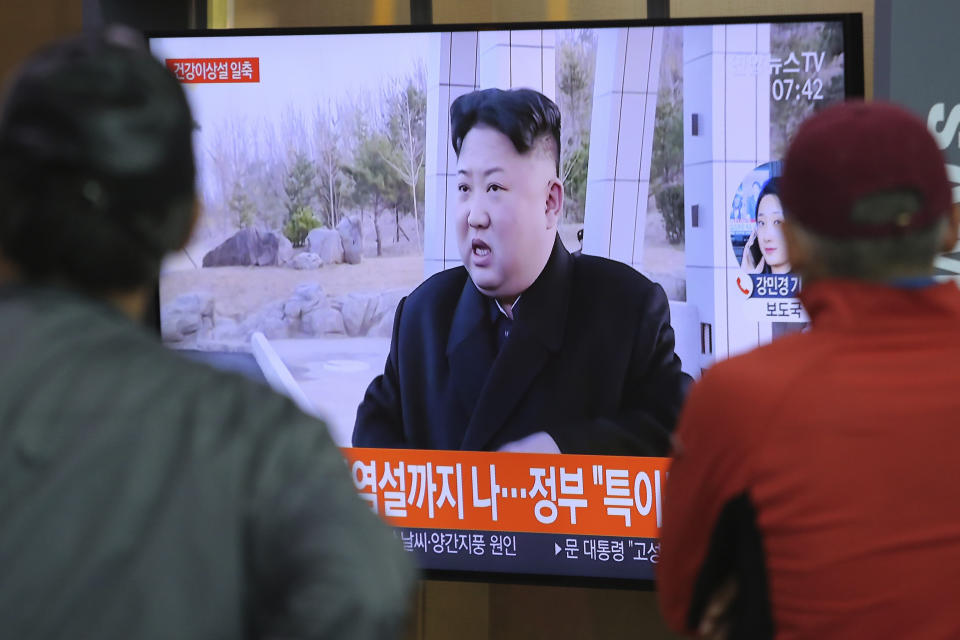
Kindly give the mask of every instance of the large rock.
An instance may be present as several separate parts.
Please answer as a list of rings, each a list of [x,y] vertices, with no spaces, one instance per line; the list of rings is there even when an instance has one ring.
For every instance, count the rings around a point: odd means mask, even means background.
[[[337,335],[346,335],[343,317],[340,311],[331,307],[317,307],[317,308],[304,314],[301,321],[301,330],[304,334],[312,336]]]
[[[180,295],[169,304],[164,307],[162,318],[162,336],[165,341],[176,342],[197,338],[201,330],[213,328],[214,304],[214,298],[211,294],[195,292]]]
[[[285,339],[291,336],[290,328],[287,322],[283,319],[270,316],[266,316],[260,321],[259,325],[256,329],[263,333],[266,338],[271,339]]]
[[[387,317],[392,322],[396,313],[396,309],[403,297],[409,294],[409,290],[403,289],[390,289],[382,292],[379,296],[376,314],[378,320],[383,317]]]
[[[347,336],[364,336],[375,321],[379,298],[379,294],[359,293],[350,293],[343,299],[342,314]]]
[[[367,335],[371,337],[384,337],[388,338],[392,336],[394,320],[394,314],[385,314],[368,330]]]
[[[280,301],[273,301],[244,317],[217,316],[215,326],[209,338],[209,342],[221,345],[227,345],[231,344],[244,348],[249,348],[250,339],[253,333],[259,331],[265,334],[268,339],[282,339],[291,337],[291,327],[284,313],[284,303]]]
[[[326,295],[322,286],[318,283],[305,283],[298,285],[290,299],[285,302],[283,308],[284,316],[290,318],[300,318],[305,314],[319,307],[323,307],[328,306]]]
[[[324,263],[324,262],[318,254],[308,251],[296,255],[293,259],[291,263],[294,269],[301,270],[319,269]]]
[[[278,241],[278,249],[277,264],[282,266],[290,263],[294,257],[294,250],[292,242],[287,237],[281,233],[277,233]]]
[[[392,334],[392,330],[397,308],[401,299],[410,292],[404,289],[394,289],[381,292],[377,300],[376,310],[371,324],[367,330],[365,335],[375,337],[390,337]]]
[[[310,336],[310,337],[317,335],[317,315],[331,307],[321,285],[317,283],[305,283],[298,286],[291,297],[283,304],[283,315],[289,329],[291,337]]]
[[[281,263],[281,256],[286,250],[285,237],[275,232],[246,228],[239,231],[204,256],[203,261],[203,267],[233,266],[275,266]]]
[[[228,344],[246,344],[249,340],[250,330],[237,321],[233,316],[219,315],[215,315],[213,328],[208,338],[209,343],[221,348]]]
[[[284,313],[284,301],[275,301],[267,304],[257,313],[247,318],[243,325],[249,332],[248,336],[256,331],[261,331],[268,339],[281,339],[290,337],[290,322]]]
[[[320,256],[324,264],[331,264],[342,263],[344,260],[344,254],[343,243],[339,231],[332,229],[319,228],[311,230],[308,234],[305,244],[309,251],[315,253]]]
[[[348,217],[344,217],[337,226],[337,230],[341,238],[344,255],[344,261],[349,264],[360,264],[362,256],[362,232],[359,218],[353,216]]]

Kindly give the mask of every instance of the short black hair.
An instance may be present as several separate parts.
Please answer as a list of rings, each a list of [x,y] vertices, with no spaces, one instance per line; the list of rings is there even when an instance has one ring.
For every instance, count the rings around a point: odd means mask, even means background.
[[[471,92],[459,97],[451,104],[450,111],[452,143],[455,153],[459,156],[463,141],[470,130],[480,123],[495,129],[509,138],[518,152],[522,154],[531,150],[539,139],[545,136],[552,140],[557,172],[560,176],[560,146],[561,114],[556,104],[544,95],[531,89],[520,89],[504,90],[494,88]]]
[[[777,175],[769,179],[763,186],[757,198],[754,219],[757,218],[760,203],[765,196],[772,195],[779,197],[779,183],[780,179]]]
[[[29,281],[57,281],[93,293],[130,290],[156,280],[163,255],[183,244],[192,224],[195,193],[195,167],[192,146],[193,122],[183,90],[173,75],[152,56],[137,33],[114,27],[63,40],[30,57],[15,76],[0,109],[0,252]]]

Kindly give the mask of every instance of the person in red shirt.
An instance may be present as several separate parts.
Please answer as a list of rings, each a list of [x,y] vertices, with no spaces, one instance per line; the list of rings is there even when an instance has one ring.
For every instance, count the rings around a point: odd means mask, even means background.
[[[803,279],[801,298],[812,320],[811,329],[713,366],[694,387],[680,419],[665,500],[658,582],[661,611],[671,627],[681,632],[736,638],[960,638],[960,617],[952,605],[960,586],[960,519],[953,479],[960,432],[960,291],[954,282],[937,282],[934,260],[938,252],[955,248],[960,222],[940,151],[923,122],[899,107],[878,103],[848,103],[826,109],[802,124],[786,155],[780,189],[785,215],[784,231],[791,265]]]

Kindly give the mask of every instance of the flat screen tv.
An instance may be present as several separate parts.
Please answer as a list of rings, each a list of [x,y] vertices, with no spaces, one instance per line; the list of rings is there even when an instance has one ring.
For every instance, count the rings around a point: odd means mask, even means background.
[[[676,392],[679,368],[694,380],[712,363],[805,327],[807,317],[796,296],[802,284],[790,267],[778,226],[783,216],[775,190],[784,151],[802,119],[827,105],[863,94],[862,17],[853,14],[763,18],[291,30],[247,30],[149,34],[150,49],[182,82],[193,110],[201,215],[187,248],[166,260],[160,282],[160,321],[164,343],[198,358],[257,376],[325,420],[363,498],[394,527],[404,547],[433,575],[614,582],[648,586],[659,554],[657,537],[668,459],[625,454],[655,451],[623,443],[646,429],[671,429],[674,415],[656,405]],[[490,246],[462,239],[491,221],[461,223],[464,207],[499,207],[527,174],[486,171],[468,132],[459,157],[453,145],[449,108],[459,96],[489,88],[531,88],[558,104],[562,122],[555,180],[563,185],[563,201],[554,205],[557,264],[550,272],[567,295],[542,312],[547,268],[514,303],[514,322],[496,334],[504,310],[481,292],[461,266],[464,257],[483,269]],[[646,279],[642,294],[620,287],[613,305],[603,292],[615,281],[635,282],[637,272]],[[563,289],[570,273],[586,273],[588,263],[596,281]],[[522,236],[503,232],[516,253],[523,254]],[[390,436],[360,435],[372,420]],[[642,306],[656,307],[658,325]]]

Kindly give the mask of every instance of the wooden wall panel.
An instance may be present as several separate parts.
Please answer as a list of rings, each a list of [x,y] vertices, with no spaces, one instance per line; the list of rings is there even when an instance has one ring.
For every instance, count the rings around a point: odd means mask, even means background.
[[[410,20],[410,5],[408,0],[358,0],[347,2],[339,0],[284,0],[280,2],[272,0],[235,0],[234,7],[233,26],[240,28],[245,27],[298,27],[321,26],[347,26],[381,24],[408,24]]]
[[[3,0],[2,18],[0,24],[0,79],[6,80],[9,73],[27,56],[41,46],[59,37],[79,32],[82,26],[82,3],[78,0]]]
[[[471,2],[460,0],[432,0],[433,23],[509,22],[524,21],[625,19],[646,17],[647,0],[478,0]],[[274,27],[382,24],[409,24],[409,0],[360,0],[348,3],[328,0],[286,0],[282,3],[268,0],[235,0],[233,27]]]
[[[461,0],[433,0],[433,15],[435,23],[449,23],[511,21],[634,19],[647,17],[647,0],[477,0],[473,2],[465,2]]]
[[[602,640],[612,638],[641,638],[645,640],[669,640],[680,637],[668,632],[658,612],[655,592],[588,588],[509,585],[492,585],[490,595],[490,640],[554,640],[566,638]]]
[[[459,640],[557,640],[563,638],[582,640],[618,638],[641,638],[645,640],[674,640],[681,637],[668,631],[658,613],[655,592],[591,588],[425,581],[420,586],[416,608],[406,640],[446,640],[453,637]]]

